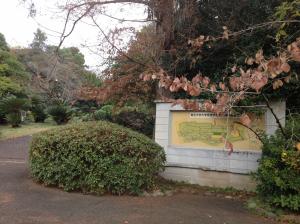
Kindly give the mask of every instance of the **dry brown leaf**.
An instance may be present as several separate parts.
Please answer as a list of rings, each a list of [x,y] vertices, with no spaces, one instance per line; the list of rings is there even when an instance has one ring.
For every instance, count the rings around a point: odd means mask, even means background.
[[[231,77],[229,80],[230,87],[235,91],[238,91],[236,90],[240,89],[240,79],[242,78],[238,77]]]
[[[223,39],[229,40],[227,39],[229,39],[229,31],[227,27],[225,26],[223,26],[223,31],[224,29],[223,35]]]
[[[259,80],[258,78],[253,80],[251,84],[251,88],[255,90],[257,91],[255,92],[259,92],[268,82],[268,78],[265,76],[261,77]]]
[[[195,84],[201,82],[203,78],[200,74],[197,74],[197,75],[193,77],[192,82]]]
[[[288,76],[284,78],[284,81],[287,83],[289,83],[292,77],[293,76],[289,75]]]
[[[273,83],[273,89],[275,90],[283,86],[283,82],[280,80],[275,80]]]
[[[233,152],[233,144],[231,142],[227,141],[226,140],[225,148],[228,149],[229,149],[228,154],[229,155],[231,155]]]
[[[267,69],[269,73],[270,73],[272,78],[274,78],[278,76],[282,71],[281,67],[282,63],[280,59],[278,58],[274,58],[270,60],[269,60],[267,64]]]
[[[204,102],[203,105],[204,109],[207,111],[211,112],[213,108],[213,103],[209,100],[208,100]]]
[[[235,64],[231,69],[232,73],[235,73],[237,70],[237,66]]]
[[[204,77],[202,81],[204,87],[207,88],[210,82],[210,79],[208,77]]]
[[[220,89],[224,91],[225,91],[226,87],[224,83],[222,82],[220,82],[219,85]]]
[[[300,46],[299,48],[300,43],[300,39],[297,39],[297,42],[295,42],[288,46],[288,50],[291,55],[292,60],[299,62],[300,62]]]
[[[143,81],[150,81],[151,79],[151,74],[145,74],[143,77]]]
[[[290,72],[291,68],[289,64],[287,63],[283,63],[281,66],[281,70],[286,73]]]
[[[197,86],[188,85],[188,91],[186,91],[190,94],[188,95],[195,96],[199,96],[201,92],[200,88],[196,87]]]
[[[256,53],[255,58],[257,64],[260,64],[262,60],[264,60],[263,50],[261,49]]]
[[[214,85],[213,83],[210,87],[210,91],[214,93],[215,92],[217,91],[215,83]]]
[[[248,127],[250,127],[252,122],[250,118],[247,114],[243,114],[240,118],[240,122],[244,125]]]
[[[231,155],[233,153],[234,147],[233,149],[233,144],[229,141],[223,137],[221,137],[221,141],[225,144],[225,149],[229,149],[228,155]]]
[[[251,57],[250,58],[246,58],[245,63],[248,65],[253,65],[255,61],[255,59]]]

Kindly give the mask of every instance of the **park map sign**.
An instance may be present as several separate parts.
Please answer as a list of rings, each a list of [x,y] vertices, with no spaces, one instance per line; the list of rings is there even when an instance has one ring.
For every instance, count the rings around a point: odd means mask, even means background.
[[[179,111],[173,111],[171,114],[171,145],[177,147],[184,147],[206,149],[224,149],[224,139],[227,138],[232,143],[235,150],[247,151],[250,150],[260,150],[261,146],[260,142],[252,131],[238,123],[240,118],[236,117],[217,116],[211,113]],[[253,118],[252,128],[256,130],[265,130],[265,125],[264,116]]]

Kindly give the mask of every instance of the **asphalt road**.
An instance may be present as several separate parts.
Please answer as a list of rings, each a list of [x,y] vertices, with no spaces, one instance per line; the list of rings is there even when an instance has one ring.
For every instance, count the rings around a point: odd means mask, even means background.
[[[208,195],[178,194],[170,196],[158,197],[100,196],[85,195],[78,193],[67,193],[57,189],[45,187],[35,183],[31,180],[28,170],[27,159],[30,137],[19,138],[0,142],[0,224],[177,224],[263,224],[272,223],[271,221],[255,215],[245,209],[242,202],[237,200],[230,200]]]

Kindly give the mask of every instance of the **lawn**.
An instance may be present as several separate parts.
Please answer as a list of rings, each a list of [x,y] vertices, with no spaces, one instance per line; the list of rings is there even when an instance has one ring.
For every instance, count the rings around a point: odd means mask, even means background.
[[[8,139],[30,135],[43,131],[53,128],[57,127],[58,126],[54,123],[49,121],[50,122],[40,123],[30,123],[22,124],[22,126],[18,128],[13,128],[9,125],[0,125],[0,140]]]

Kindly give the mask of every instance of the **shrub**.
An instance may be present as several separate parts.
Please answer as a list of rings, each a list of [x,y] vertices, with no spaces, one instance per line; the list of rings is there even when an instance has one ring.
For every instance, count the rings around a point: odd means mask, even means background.
[[[46,108],[44,104],[41,99],[35,96],[36,97],[32,97],[31,102],[31,111],[35,122],[39,122],[43,123],[47,117],[47,113],[45,111]]]
[[[47,185],[52,185],[60,187],[67,191],[78,190],[85,192],[103,193],[108,192],[115,194],[137,194],[154,186],[155,176],[163,167],[165,156],[162,148],[150,139],[143,135],[109,122],[101,121],[99,122],[88,122],[69,125],[58,129],[54,129],[34,136],[31,146],[30,153],[30,167],[32,176],[37,180]]]
[[[288,141],[279,131],[273,136],[264,138],[263,147],[263,155],[259,165],[258,171],[255,175],[258,184],[257,186],[257,190],[260,196],[266,201],[272,204],[280,207],[298,211],[300,210],[300,152],[296,146],[299,141],[300,125],[300,119],[295,117],[290,119],[286,126],[285,131],[290,138]]]
[[[98,106],[96,102],[92,100],[87,101],[83,100],[77,100],[72,106],[72,107],[77,109],[78,116],[79,114],[80,116],[82,112],[84,114],[91,113],[96,110],[97,110]]]
[[[103,120],[108,120],[108,116],[107,112],[101,109],[99,110],[97,110],[94,114],[94,119],[98,121]]]
[[[111,121],[112,119],[112,114],[113,106],[111,105],[104,105],[106,106],[101,107],[101,109],[96,111],[94,114],[94,119],[97,120],[106,120]]]
[[[94,116],[91,114],[86,114],[82,116],[81,115],[81,120],[85,122],[89,121],[93,121],[94,120]]]
[[[39,123],[44,123],[44,121],[45,121],[47,117],[47,113],[46,113],[44,108],[42,106],[38,105],[33,108],[32,109],[32,114],[35,122],[37,123],[41,122]]]
[[[52,117],[55,122],[59,125],[68,123],[68,122],[71,118],[72,112],[69,106],[64,105],[64,104],[59,103],[54,105],[48,108],[48,112]]]
[[[16,98],[18,97],[11,95],[13,96],[8,96],[4,98],[1,99],[0,104],[0,109],[1,113],[5,115],[6,120],[13,126],[11,127],[19,127],[22,121],[21,116],[21,111],[29,108],[29,104],[27,99],[23,98]]]
[[[7,122],[6,118],[5,117],[5,113],[1,107],[0,105],[0,124],[6,124]],[[0,103],[1,105],[1,101],[0,99]]]
[[[7,122],[14,128],[19,127],[22,122],[22,120],[21,113],[19,112],[12,112],[8,114],[7,113],[6,118]]]
[[[134,109],[127,109],[127,108],[113,116],[113,121],[121,125],[142,133],[146,135],[151,138],[153,134],[154,123],[154,119],[152,115],[144,112],[138,111]]]
[[[101,106],[101,110],[105,111],[107,113],[108,119],[111,119],[112,115],[113,107],[115,106],[111,105],[106,105],[102,107]]]

